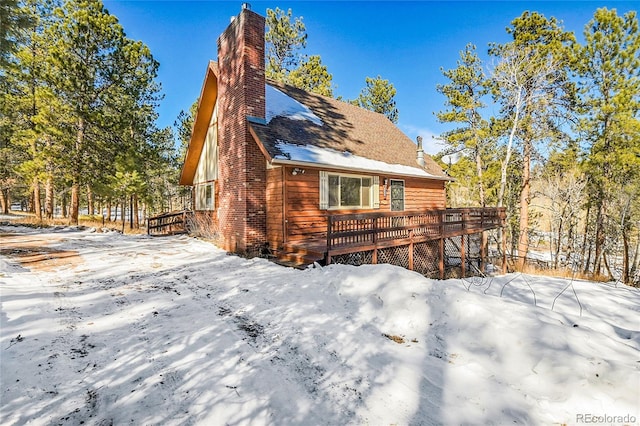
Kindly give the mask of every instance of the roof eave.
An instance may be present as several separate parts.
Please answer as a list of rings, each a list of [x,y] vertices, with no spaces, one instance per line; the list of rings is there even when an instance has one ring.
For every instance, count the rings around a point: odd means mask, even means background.
[[[349,172],[374,174],[389,175],[440,181],[453,181],[452,177],[444,176],[445,177],[430,175],[426,176],[422,175],[398,172],[391,172],[387,170],[353,168],[320,163],[274,158],[271,162],[272,165],[276,165],[300,167],[309,167]]]
[[[190,141],[186,151],[182,169],[179,181],[179,185],[189,186],[193,185],[193,181],[204,144],[208,128],[217,99],[217,87],[218,71],[216,62],[209,61],[202,88],[198,101],[198,106],[192,129]]]

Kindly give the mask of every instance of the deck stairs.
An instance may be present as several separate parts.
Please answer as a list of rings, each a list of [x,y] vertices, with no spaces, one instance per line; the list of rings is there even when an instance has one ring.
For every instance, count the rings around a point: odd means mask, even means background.
[[[184,211],[176,211],[163,213],[155,216],[149,217],[147,220],[147,234],[151,236],[187,234],[188,232],[188,219],[194,214],[190,211],[182,210]]]
[[[309,241],[304,242],[292,242],[284,243],[281,249],[276,252],[275,260],[278,264],[303,269],[316,262],[323,264],[325,260],[326,244],[325,240],[321,242]]]

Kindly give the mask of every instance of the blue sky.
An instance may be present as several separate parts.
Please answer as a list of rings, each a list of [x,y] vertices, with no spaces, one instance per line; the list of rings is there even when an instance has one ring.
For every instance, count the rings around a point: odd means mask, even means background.
[[[397,90],[396,99],[399,116],[398,127],[414,140],[418,134],[424,137],[426,151],[436,154],[441,148],[433,137],[451,127],[437,122],[434,113],[444,108],[444,97],[436,91],[436,85],[446,83],[440,68],[455,68],[459,53],[469,41],[476,45],[479,55],[491,66],[486,54],[488,42],[505,42],[510,39],[504,28],[525,11],[535,11],[562,21],[566,30],[573,31],[580,40],[585,26],[599,7],[616,8],[619,15],[638,8],[638,2],[591,1],[275,1],[250,1],[252,10],[264,16],[268,8],[292,9],[293,15],[303,17],[308,36],[306,55],[319,55],[333,77],[334,95],[349,99],[356,98],[365,85],[365,78],[379,76],[390,81]],[[158,81],[162,84],[164,98],[159,109],[159,127],[171,126],[181,110],[187,110],[199,95],[208,60],[216,60],[216,40],[232,18],[240,12],[242,1],[184,1],[104,0],[106,8],[119,19],[128,37],[145,42],[160,65]]]

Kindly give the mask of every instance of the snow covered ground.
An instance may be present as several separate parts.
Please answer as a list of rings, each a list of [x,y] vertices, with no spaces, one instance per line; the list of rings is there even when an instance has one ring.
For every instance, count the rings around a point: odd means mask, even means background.
[[[42,229],[0,226],[0,295],[2,300],[0,347],[0,422],[4,425],[33,424],[291,425],[638,424],[640,399],[640,291],[626,287],[515,274],[488,279],[434,281],[390,265],[352,267],[338,265],[301,271],[282,267],[261,259],[246,259],[227,254],[208,243],[184,236],[153,238],[70,228]]]

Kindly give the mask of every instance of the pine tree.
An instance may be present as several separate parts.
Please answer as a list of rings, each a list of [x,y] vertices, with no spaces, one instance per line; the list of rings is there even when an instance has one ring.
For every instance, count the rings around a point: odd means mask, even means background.
[[[501,62],[496,66],[492,77],[495,87],[493,92],[497,101],[502,104],[504,119],[511,123],[507,146],[507,152],[502,171],[501,195],[506,185],[506,170],[516,138],[520,143],[522,159],[522,185],[520,189],[518,250],[519,260],[519,268],[523,267],[529,244],[529,206],[531,198],[531,162],[536,153],[536,143],[559,139],[564,121],[573,105],[574,88],[568,76],[569,51],[575,40],[573,34],[564,30],[555,18],[548,19],[538,13],[524,12],[521,16],[513,20],[507,32],[513,36],[513,41],[503,45],[491,44],[490,53],[499,57]]]
[[[303,90],[326,96],[333,96],[332,77],[318,55],[306,56],[302,52],[306,47],[307,38],[306,29],[302,17],[293,17],[291,9],[285,12],[276,7],[275,11],[267,8],[266,26],[267,30],[265,35],[266,47],[266,65],[265,74],[267,78],[286,83]]]
[[[325,96],[333,97],[332,75],[328,73],[327,67],[321,63],[321,59],[319,55],[314,55],[302,61],[298,68],[291,71],[288,77],[287,82],[298,88]]]
[[[68,113],[68,120],[60,124],[66,129],[64,166],[71,182],[71,223],[77,223],[81,188],[87,184],[103,179],[105,170],[113,170],[117,153],[128,150],[128,146],[135,146],[140,130],[147,127],[155,104],[154,94],[157,90],[153,84],[158,64],[154,61],[146,46],[126,38],[117,18],[109,14],[100,0],[66,1],[63,6],[55,10],[56,22],[48,30],[48,37],[54,41],[51,51],[49,81]],[[130,141],[125,135],[128,130]]]
[[[617,214],[619,207],[627,205],[623,198],[628,197],[637,207],[640,163],[640,35],[636,12],[630,12],[620,17],[616,11],[603,8],[596,11],[592,20],[586,25],[584,33],[585,43],[578,51],[577,72],[584,84],[581,95],[585,108],[579,129],[589,145],[584,170],[588,177],[588,206],[595,215],[595,252],[592,263],[589,257],[585,263],[585,271],[593,262],[595,274],[600,274],[602,266],[607,260],[603,253],[609,241],[614,238],[610,230],[620,225],[620,231],[626,242],[634,220],[630,213],[639,209],[631,206],[620,211],[621,217]],[[625,276],[629,279],[629,262],[625,256]]]
[[[398,112],[394,98],[396,94],[396,90],[392,83],[378,76],[376,78],[366,77],[365,81],[367,86],[362,90],[357,99],[351,101],[351,103],[366,109],[383,114],[394,123],[398,123]]]
[[[0,3],[0,85],[7,76],[10,67],[15,66],[14,55],[21,43],[25,31],[31,26],[30,17],[18,0],[2,0]]]
[[[56,106],[56,101],[49,86],[45,82],[44,75],[46,71],[46,58],[49,51],[50,42],[44,35],[45,28],[51,24],[51,3],[34,0],[26,0],[20,12],[28,24],[22,31],[15,53],[17,64],[12,73],[13,85],[10,103],[16,117],[15,125],[16,131],[13,136],[13,143],[15,147],[25,152],[27,157],[13,168],[30,187],[31,197],[31,208],[38,220],[42,220],[41,189],[42,182],[47,180],[47,168],[51,167],[52,159],[46,149],[56,131],[56,125],[51,119],[50,110]]]
[[[479,202],[483,208],[486,204],[483,176],[484,163],[483,154],[491,140],[489,136],[489,122],[482,117],[482,109],[486,106],[482,98],[489,93],[489,83],[482,69],[482,61],[477,57],[474,44],[468,44],[464,51],[460,51],[460,58],[455,69],[447,70],[441,69],[444,76],[449,79],[450,83],[437,86],[437,91],[446,96],[445,106],[448,108],[435,114],[441,123],[458,123],[459,127],[444,133],[441,138],[448,144],[447,154],[460,152],[469,155],[473,160],[475,165]]]
[[[265,36],[266,48],[266,66],[265,73],[266,77],[276,80],[286,82],[290,72],[298,67],[300,60],[300,55],[299,51],[305,48],[307,39],[306,28],[301,17],[293,17],[291,8],[286,12],[276,7],[275,10],[267,9],[266,25],[267,29]]]

